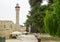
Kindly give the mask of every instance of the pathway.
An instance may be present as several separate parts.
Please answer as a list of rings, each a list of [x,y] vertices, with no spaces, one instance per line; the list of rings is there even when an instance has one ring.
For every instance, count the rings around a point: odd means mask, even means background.
[[[35,36],[33,35],[21,35],[23,36],[19,39],[11,39],[5,41],[7,42],[37,42],[37,40]]]

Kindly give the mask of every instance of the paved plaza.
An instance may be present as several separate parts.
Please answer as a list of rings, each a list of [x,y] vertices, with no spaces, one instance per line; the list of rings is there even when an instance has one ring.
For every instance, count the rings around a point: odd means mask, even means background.
[[[33,35],[22,35],[20,38],[16,39],[9,39],[5,41],[7,42],[38,42],[35,36]]]
[[[33,35],[22,35],[20,36],[16,39],[9,39],[5,41],[7,42],[38,42],[37,38]],[[42,40],[40,41],[43,42],[60,42],[59,40],[50,40],[46,39],[48,40]],[[46,38],[47,37],[51,37],[47,35],[48,36],[44,35],[40,35],[41,40],[42,38],[42,37]]]

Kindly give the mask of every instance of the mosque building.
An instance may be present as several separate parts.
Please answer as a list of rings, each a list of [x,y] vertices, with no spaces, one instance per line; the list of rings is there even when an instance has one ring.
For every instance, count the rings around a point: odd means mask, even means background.
[[[27,29],[23,26],[20,26],[19,23],[19,15],[20,7],[18,3],[15,8],[16,12],[16,23],[15,25],[12,21],[6,20],[0,20],[0,36],[3,37],[7,38],[8,39],[9,38],[11,33],[15,31],[19,31],[22,32],[26,30]]]

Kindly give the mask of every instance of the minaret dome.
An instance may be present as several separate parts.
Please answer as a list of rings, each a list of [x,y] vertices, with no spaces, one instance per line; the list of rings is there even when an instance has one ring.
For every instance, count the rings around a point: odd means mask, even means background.
[[[19,4],[17,4],[15,8],[20,8]]]

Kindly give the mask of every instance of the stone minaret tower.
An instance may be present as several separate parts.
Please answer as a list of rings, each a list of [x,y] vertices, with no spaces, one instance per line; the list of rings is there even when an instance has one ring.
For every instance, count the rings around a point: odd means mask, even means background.
[[[20,8],[18,3],[15,8],[16,10],[16,25],[19,25],[19,14]]]

